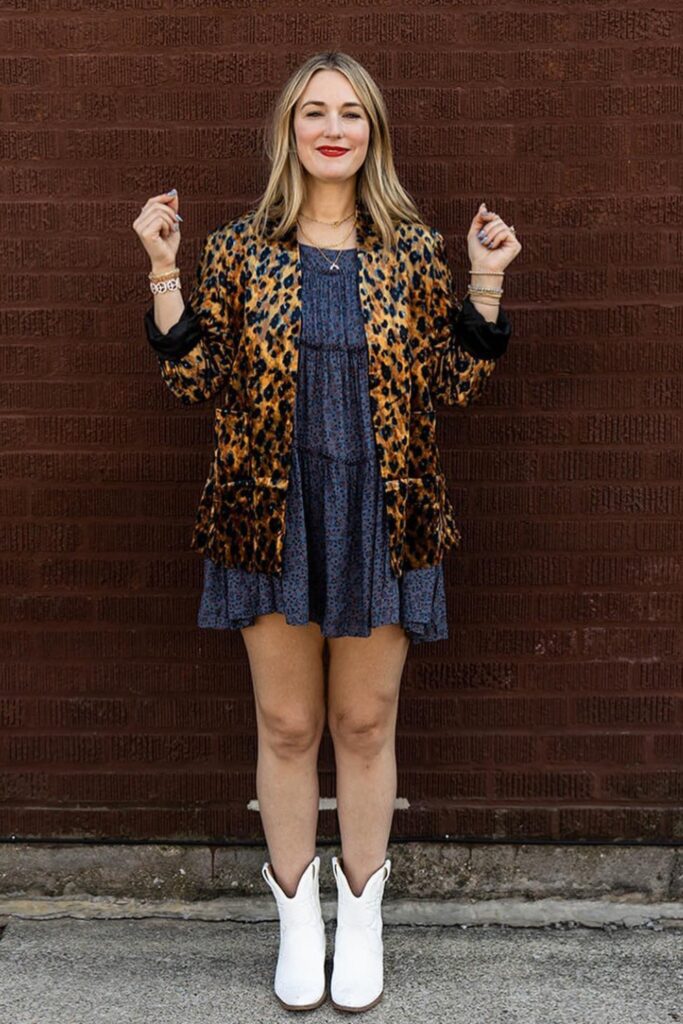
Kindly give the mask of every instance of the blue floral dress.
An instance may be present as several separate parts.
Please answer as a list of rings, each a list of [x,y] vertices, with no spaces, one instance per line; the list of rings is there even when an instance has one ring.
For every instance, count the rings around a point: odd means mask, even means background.
[[[290,625],[317,623],[324,636],[369,636],[372,628],[389,623],[401,624],[412,642],[447,639],[448,634],[443,565],[406,571],[397,579],[390,569],[387,524],[370,405],[367,343],[358,289],[359,258],[356,249],[342,250],[338,258],[339,269],[333,272],[317,248],[299,243],[302,265],[302,322],[294,419],[294,438],[287,499],[281,576],[221,566],[206,558],[197,622],[201,628],[236,629],[253,624],[255,616],[280,611]],[[336,250],[325,250],[331,261]]]

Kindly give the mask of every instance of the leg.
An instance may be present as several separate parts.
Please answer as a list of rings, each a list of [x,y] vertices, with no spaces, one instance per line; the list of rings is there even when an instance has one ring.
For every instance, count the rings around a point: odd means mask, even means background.
[[[328,684],[328,722],[334,745],[337,776],[337,803],[342,842],[342,856],[344,872],[355,895],[360,895],[367,880],[384,862],[390,833],[396,795],[395,731],[400,683],[410,641],[403,627],[395,623],[373,629],[369,637],[328,637],[330,652]]]
[[[257,617],[253,624],[240,630],[247,649],[254,691],[258,734],[258,756],[256,777],[257,795],[273,873],[287,896],[293,896],[305,868],[315,855],[319,799],[319,787],[317,765],[319,746],[325,722],[324,683],[322,656],[324,639],[317,624],[310,623],[305,626],[290,626],[280,612]]]

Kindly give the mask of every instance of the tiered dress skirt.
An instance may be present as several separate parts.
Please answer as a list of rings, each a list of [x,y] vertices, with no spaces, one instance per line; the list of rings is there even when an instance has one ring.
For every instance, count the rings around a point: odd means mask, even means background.
[[[256,616],[279,611],[292,626],[316,622],[324,636],[369,636],[372,628],[389,623],[401,624],[412,642],[441,640],[448,637],[443,565],[403,571],[401,578],[394,577],[390,566],[387,523],[370,406],[367,344],[358,288],[358,250],[342,250],[337,259],[339,270],[328,269],[337,250],[323,250],[329,261],[315,247],[299,243],[302,265],[302,322],[294,419],[294,438],[286,508],[282,574],[274,575],[221,566],[206,558],[197,622],[201,628],[236,629],[253,624]]]

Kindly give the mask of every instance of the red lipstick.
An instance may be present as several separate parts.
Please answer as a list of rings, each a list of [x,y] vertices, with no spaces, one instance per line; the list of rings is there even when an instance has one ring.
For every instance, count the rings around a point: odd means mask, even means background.
[[[338,156],[345,154],[348,150],[340,147],[326,146],[318,147],[318,151],[324,155],[333,157]]]

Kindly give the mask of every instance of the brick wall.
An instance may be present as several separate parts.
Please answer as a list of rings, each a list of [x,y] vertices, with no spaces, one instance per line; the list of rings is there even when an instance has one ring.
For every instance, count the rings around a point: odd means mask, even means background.
[[[211,409],[182,409],[164,387],[143,332],[147,261],[130,226],[148,195],[176,186],[184,219],[181,267],[193,270],[201,235],[248,206],[266,182],[259,129],[281,82],[299,61],[319,49],[338,47],[362,59],[381,84],[389,106],[399,174],[425,214],[447,237],[459,295],[467,285],[465,231],[481,199],[515,225],[525,249],[506,276],[505,301],[515,338],[484,399],[471,409],[439,412],[439,443],[465,542],[447,561],[450,640],[412,648],[404,676],[398,732],[399,798],[393,837],[671,841],[683,835],[681,413],[683,356],[680,35],[680,6],[492,5],[319,4],[315,20],[288,7],[133,1],[120,5],[0,2],[2,293],[0,488],[2,601],[0,692],[0,834],[6,837],[261,839],[255,796],[256,723],[242,637],[195,628],[202,562],[188,547],[194,513],[211,455]],[[328,734],[321,750],[322,796],[334,796],[333,754]],[[323,809],[320,836],[336,835],[336,813]]]

